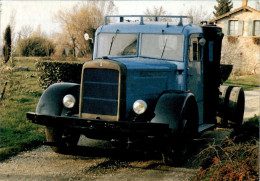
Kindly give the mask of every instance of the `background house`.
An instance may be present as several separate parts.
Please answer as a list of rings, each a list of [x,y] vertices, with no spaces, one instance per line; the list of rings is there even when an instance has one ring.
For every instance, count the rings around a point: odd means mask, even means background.
[[[260,11],[247,6],[247,0],[242,0],[242,5],[241,7],[222,15],[209,21],[211,22],[215,22],[216,25],[221,27],[224,34],[223,44],[222,51],[222,60],[221,58],[222,63],[233,64],[233,74],[255,73],[259,73],[260,51]]]

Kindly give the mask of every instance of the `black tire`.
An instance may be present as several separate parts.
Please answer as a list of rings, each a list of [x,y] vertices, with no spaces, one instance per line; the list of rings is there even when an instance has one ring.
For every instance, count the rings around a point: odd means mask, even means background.
[[[66,136],[66,138],[64,138],[64,130],[58,128],[52,127],[46,127],[45,132],[47,142],[51,142],[57,144],[57,146],[51,146],[51,148],[54,152],[59,153],[63,153],[63,154],[71,152],[73,147],[74,147],[77,145],[80,135],[80,134],[75,133],[71,133]]]
[[[192,139],[195,138],[198,131],[198,124],[199,120],[198,115],[198,110],[197,106],[194,101],[191,102],[186,104],[184,108],[181,116],[180,123],[185,122],[187,122],[186,123],[183,129],[179,132],[173,135],[168,139],[168,143],[164,152],[163,153],[163,162],[167,165],[173,165],[178,166],[183,164],[191,154]]]
[[[243,88],[239,87],[227,86],[221,86],[220,89],[221,94],[220,98],[220,102],[218,116],[219,116],[218,121],[219,126],[223,128],[235,128],[241,126],[243,119],[245,103],[245,97],[244,93]]]

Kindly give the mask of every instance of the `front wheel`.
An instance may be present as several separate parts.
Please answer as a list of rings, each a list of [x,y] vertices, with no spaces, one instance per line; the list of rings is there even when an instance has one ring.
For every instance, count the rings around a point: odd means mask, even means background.
[[[67,132],[60,128],[52,127],[46,127],[45,132],[47,142],[50,142],[55,144],[55,146],[51,146],[51,148],[54,152],[59,153],[66,153],[69,151],[71,151],[71,148],[75,147],[77,145],[80,135],[80,134],[75,133],[71,132]]]
[[[168,142],[165,150],[163,153],[163,160],[166,165],[182,165],[191,153],[192,139],[196,136],[198,129],[198,111],[197,106],[194,102],[194,104],[186,104],[186,105],[183,110],[181,117],[180,124],[183,124],[183,128],[177,133],[173,135],[171,135],[167,142]]]

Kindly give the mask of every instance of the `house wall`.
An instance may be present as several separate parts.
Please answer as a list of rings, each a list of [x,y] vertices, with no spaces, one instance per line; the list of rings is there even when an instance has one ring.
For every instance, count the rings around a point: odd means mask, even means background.
[[[242,35],[234,36],[225,35],[223,40],[222,53],[222,60],[221,58],[222,63],[233,64],[233,73],[239,72],[240,73],[254,73],[255,71],[259,73],[260,51],[259,37],[253,36],[248,36],[249,21],[255,20],[259,20],[260,18],[260,14],[259,12],[255,12],[247,11],[242,10],[242,11],[232,14],[228,17],[217,21],[217,26],[224,28],[226,20],[243,20],[243,31]],[[258,69],[257,71],[257,67],[258,65]],[[226,31],[225,29],[222,30]]]

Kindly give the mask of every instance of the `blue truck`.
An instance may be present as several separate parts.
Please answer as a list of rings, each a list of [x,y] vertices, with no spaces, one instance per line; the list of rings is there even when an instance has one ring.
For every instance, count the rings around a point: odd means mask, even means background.
[[[163,153],[163,159],[166,164],[171,164],[180,158],[185,158],[189,151],[191,140],[202,132],[214,128],[218,125],[225,127],[242,124],[244,108],[244,93],[241,87],[222,86],[220,66],[221,50],[223,34],[220,27],[211,24],[203,23],[199,26],[192,23],[192,17],[182,16],[145,16],[141,15],[121,16],[105,16],[105,23],[96,30],[94,41],[93,60],[87,62],[83,65],[81,83],[56,83],[47,88],[40,98],[35,112],[28,112],[26,117],[34,123],[46,126],[46,142],[55,152],[62,153],[69,149],[73,149],[77,143],[81,134],[89,138],[107,140],[121,146],[131,148],[132,145],[160,145],[156,147]],[[119,20],[114,23],[108,23],[113,20]],[[84,38],[89,39],[88,33]],[[136,20],[129,22],[131,18]]]

